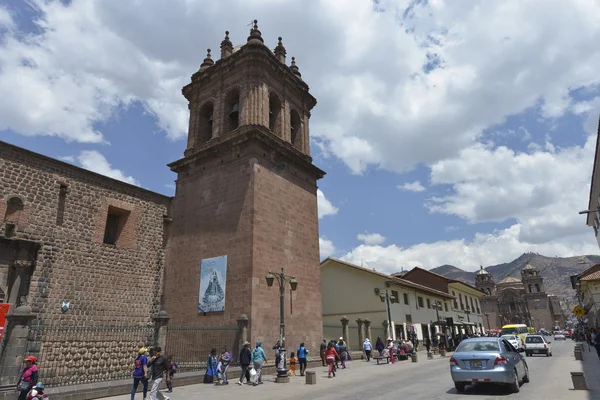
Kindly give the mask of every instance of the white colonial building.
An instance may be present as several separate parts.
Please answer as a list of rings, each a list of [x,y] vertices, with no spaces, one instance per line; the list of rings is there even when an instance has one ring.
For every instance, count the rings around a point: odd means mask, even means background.
[[[322,300],[324,340],[337,339],[341,336],[345,337],[353,350],[359,348],[366,336],[374,343],[378,336],[385,340],[389,335],[395,339],[406,338],[410,331],[414,331],[421,342],[437,332],[450,333],[446,326],[449,318],[456,321],[454,328],[463,332],[468,330],[472,332],[478,331],[482,328],[479,304],[474,302],[481,293],[474,288],[459,282],[453,282],[448,291],[425,285],[336,259],[328,258],[321,263]],[[460,304],[470,304],[472,297],[474,309],[472,314],[460,309]],[[387,295],[390,299],[388,315]]]

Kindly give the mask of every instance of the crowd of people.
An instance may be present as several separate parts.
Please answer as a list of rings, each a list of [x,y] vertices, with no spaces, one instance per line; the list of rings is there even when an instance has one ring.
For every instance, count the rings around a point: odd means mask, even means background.
[[[163,356],[161,347],[154,347],[151,357],[147,348],[140,348],[134,362],[132,375],[133,381],[130,399],[134,400],[138,387],[142,385],[143,400],[147,399],[148,391],[150,400],[170,400],[159,389],[163,381],[167,384],[167,394],[172,392],[172,383],[178,367],[172,356]],[[256,342],[254,348],[250,350],[250,343],[246,341],[243,345],[237,360],[241,368],[238,385],[250,384],[255,387],[263,383],[262,378],[263,364],[269,361],[260,341]],[[396,355],[413,354],[418,350],[419,340],[415,334],[409,334],[408,340],[401,339],[396,341],[389,337],[385,342],[378,336],[374,345],[367,337],[362,345],[366,358],[366,362],[370,362],[375,351],[382,357],[389,357],[393,365]],[[338,340],[332,339],[328,341],[323,339],[319,352],[322,365],[328,367],[328,378],[335,377],[339,369],[345,369],[347,361],[351,361],[351,355],[347,344],[341,336]],[[38,381],[37,357],[29,356],[24,360],[26,365],[22,371],[17,384],[18,400],[30,400],[48,398],[44,392],[44,385]],[[227,346],[223,346],[218,353],[216,348],[212,349],[206,363],[207,367],[204,376],[204,384],[229,385],[228,371],[234,359]],[[309,350],[301,342],[296,351],[290,353],[286,363],[289,367],[288,374],[304,376],[307,367]],[[448,338],[443,334],[424,339],[428,353],[431,347],[448,348],[458,345],[462,337]],[[277,368],[282,369],[285,364],[282,359],[281,344],[278,340],[272,348]],[[592,344],[596,343],[596,331],[587,336]],[[600,338],[598,338],[597,350],[600,358]],[[149,392],[149,380],[153,381]],[[465,335],[466,338],[474,335]]]

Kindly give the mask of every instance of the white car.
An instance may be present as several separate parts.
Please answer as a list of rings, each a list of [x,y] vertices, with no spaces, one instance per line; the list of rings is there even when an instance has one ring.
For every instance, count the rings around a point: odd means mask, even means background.
[[[512,335],[502,335],[501,338],[509,342],[518,352],[522,352],[523,350],[523,344],[521,340],[518,336]]]
[[[566,338],[563,333],[564,332],[556,331],[554,333],[554,340],[566,340]]]
[[[524,349],[526,356],[530,356],[534,354],[544,354],[548,357],[552,357],[552,352],[550,342],[546,341],[544,337],[540,335],[527,335],[526,339],[525,337]]]

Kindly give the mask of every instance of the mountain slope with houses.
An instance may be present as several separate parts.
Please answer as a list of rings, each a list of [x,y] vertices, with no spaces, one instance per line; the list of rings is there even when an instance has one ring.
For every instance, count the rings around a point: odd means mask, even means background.
[[[600,263],[600,256],[593,255],[589,255],[570,257],[549,257],[534,253],[525,253],[511,262],[485,267],[484,269],[492,275],[497,283],[508,276],[511,276],[521,280],[521,271],[527,264],[531,264],[539,269],[540,273],[544,279],[544,284],[547,293],[563,297],[574,295],[574,290],[572,289],[569,277],[580,273],[589,268],[595,264]],[[469,272],[455,266],[449,265],[444,265],[431,269],[431,271],[449,278],[462,281],[471,285],[475,285],[475,276],[476,272]]]

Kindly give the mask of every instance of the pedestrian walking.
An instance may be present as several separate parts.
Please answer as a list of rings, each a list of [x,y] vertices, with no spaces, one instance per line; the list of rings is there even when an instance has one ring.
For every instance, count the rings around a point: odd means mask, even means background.
[[[386,340],[388,341],[387,348],[389,352],[389,356],[390,358],[391,364],[394,364],[395,363],[394,352],[394,345],[393,340],[391,337]]]
[[[250,343],[247,340],[240,351],[239,362],[241,366],[241,374],[238,383],[239,385],[243,385],[243,381],[245,377],[249,374],[249,368],[252,361],[252,356],[251,352],[249,348]]]
[[[327,346],[327,347],[325,351],[325,358],[328,365],[328,377],[331,378],[332,373],[334,378],[335,377],[335,373],[334,366],[336,358],[339,358],[339,355],[334,347],[332,342],[330,342]]]
[[[281,346],[281,342],[278,340],[272,349],[275,351],[275,364],[277,369],[279,369],[279,365],[281,361],[280,352]]]
[[[169,369],[169,376],[170,378],[167,383],[168,391],[168,393],[172,393],[172,385],[174,376],[177,372],[177,364],[174,360],[172,355],[168,355]]]
[[[297,355],[300,368],[300,376],[304,376],[305,371],[307,366],[307,358],[309,351],[305,348],[305,344],[306,343],[302,342],[297,350]]]
[[[167,358],[163,355],[161,347],[155,347],[153,356],[147,364],[152,367],[152,377],[153,383],[150,394],[150,400],[169,400],[169,397],[164,396],[164,394],[159,391],[160,386],[164,378],[166,372],[166,380],[167,384],[170,382],[169,365]]]
[[[228,385],[228,378],[227,373],[230,363],[232,360],[231,354],[227,351],[227,347],[223,346],[221,350],[221,355],[219,359],[220,369],[218,372],[221,374],[223,382],[221,383],[224,385]]]
[[[203,383],[207,384],[211,384],[214,382],[214,378],[217,374],[217,365],[218,363],[216,353],[216,348],[213,348],[207,360],[207,370],[205,374]]]
[[[369,362],[370,360],[372,349],[372,345],[369,339],[370,338],[366,338],[363,344],[363,349],[365,352],[366,357],[366,361]]]
[[[27,400],[27,395],[31,390],[38,382],[38,374],[39,372],[37,364],[37,358],[31,355],[24,359],[25,363],[25,366],[21,372],[18,381],[16,390],[19,392],[18,400]]]
[[[431,342],[430,340],[429,337],[426,337],[425,340],[425,346],[428,354],[429,352],[430,354]]]
[[[147,349],[143,347],[139,349],[138,354],[134,362],[134,369],[132,374],[133,378],[133,385],[131,393],[131,400],[134,400],[137,389],[140,383],[142,383],[143,389],[143,399],[145,400],[147,398],[148,386],[148,372],[147,370],[148,360],[146,356]]]
[[[381,338],[379,337],[378,336],[376,343],[376,349],[379,353],[380,358],[382,355],[383,357],[383,351],[385,347],[385,346]]]
[[[264,351],[261,346],[262,343],[260,341],[256,343],[256,347],[252,353],[252,360],[253,366],[256,372],[254,379],[253,385],[256,386],[259,384],[262,384],[262,379],[261,379],[263,363],[267,361],[266,355]]]
[[[322,361],[322,366],[325,366],[325,352],[327,347],[327,343],[325,339],[324,338],[320,346],[320,357]]]
[[[332,343],[338,355],[335,360],[335,369],[336,371],[339,367],[339,360],[340,362],[339,353],[340,351],[338,341],[337,341],[334,339],[332,339]],[[341,338],[340,336],[340,340],[343,340],[342,336]]]
[[[339,355],[342,367],[344,370],[346,367],[346,362],[348,354],[348,350],[347,346],[343,340],[343,338],[340,338],[340,340],[338,343]]]
[[[296,376],[296,372],[297,368],[296,368],[298,363],[298,359],[293,351],[290,355],[289,362],[290,370],[288,371],[288,375],[292,375]]]

